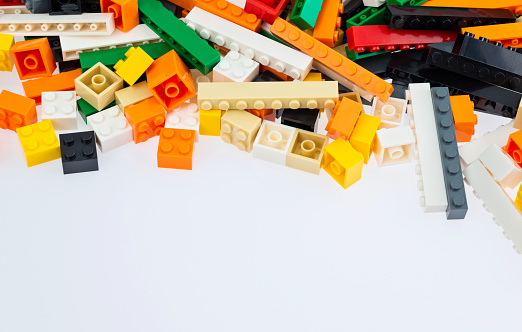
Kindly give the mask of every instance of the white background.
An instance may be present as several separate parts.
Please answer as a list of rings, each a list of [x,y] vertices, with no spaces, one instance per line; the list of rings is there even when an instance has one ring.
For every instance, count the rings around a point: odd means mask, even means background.
[[[310,331],[521,331],[522,261],[467,186],[469,210],[465,220],[447,221],[444,214],[424,214],[419,206],[414,163],[378,168],[373,158],[363,171],[362,180],[345,190],[323,171],[318,176],[258,160],[215,137],[202,136],[194,148],[193,171],[156,168],[157,137],[139,145],[132,143],[104,154],[98,152],[100,171],[63,176],[60,159],[28,169],[16,133],[0,129],[0,332],[28,331],[77,332],[84,331],[269,332]],[[478,113],[477,137],[509,120]],[[17,74],[0,72],[0,88],[23,93]],[[320,129],[326,124],[323,116]]]

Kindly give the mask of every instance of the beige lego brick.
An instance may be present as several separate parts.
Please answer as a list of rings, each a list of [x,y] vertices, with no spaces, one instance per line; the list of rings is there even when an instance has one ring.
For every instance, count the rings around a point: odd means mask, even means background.
[[[148,89],[147,82],[144,81],[129,87],[119,90],[115,92],[115,97],[116,103],[122,112],[125,114],[125,109],[140,102],[153,97],[152,92]]]
[[[197,103],[198,84],[201,83],[212,82],[213,80],[213,73],[212,71],[207,74],[208,75],[203,75],[199,70],[195,69],[190,69],[191,74],[194,84],[196,95],[190,99],[190,103]]]
[[[518,109],[514,122],[513,127],[517,129],[522,129],[522,100],[518,108]]]
[[[249,112],[242,110],[228,110],[221,118],[221,127],[220,136],[224,142],[235,145],[239,150],[249,152],[252,150],[254,141],[261,125],[262,120]]]
[[[334,81],[319,82],[315,81],[293,81],[291,82],[243,82],[239,83],[233,82],[200,83],[198,89],[198,106],[202,109],[206,110],[213,109],[261,109],[270,108],[274,109],[287,108],[297,109],[298,108],[329,108],[333,109],[338,99],[338,83]]]
[[[75,80],[75,85],[76,93],[99,111],[101,110],[115,100],[115,92],[123,88],[123,79],[117,75],[101,63],[98,63],[92,67],[77,78]]]
[[[406,113],[407,100],[397,98],[389,97],[385,104],[377,98],[374,98],[371,111],[371,115],[380,118],[381,120],[380,128],[393,128],[401,126]]]
[[[297,129],[297,133],[293,138],[290,144],[290,149],[287,155],[286,166],[296,169],[315,174],[319,174],[321,167],[325,146],[328,144],[329,140],[328,136],[318,134],[300,129]]]

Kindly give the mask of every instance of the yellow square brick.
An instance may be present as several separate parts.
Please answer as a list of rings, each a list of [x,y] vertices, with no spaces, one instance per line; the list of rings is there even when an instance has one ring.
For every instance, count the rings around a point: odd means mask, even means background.
[[[30,167],[50,161],[61,158],[60,145],[53,127],[50,120],[45,120],[41,122],[27,126],[21,127],[16,130],[18,134],[20,142],[26,157],[27,166]]]
[[[364,158],[362,154],[354,149],[351,145],[340,137],[333,142],[329,144],[325,147],[323,167],[327,173],[335,179],[343,188],[347,188],[356,182],[361,179]]]
[[[130,85],[132,86],[140,77],[140,76],[144,74],[148,67],[150,67],[154,61],[148,54],[139,47],[131,47],[125,54],[127,60],[119,60],[114,66],[115,73],[118,75]]]
[[[12,71],[13,66],[13,62],[11,60],[10,53],[10,49],[14,44],[14,37],[13,35],[5,34],[0,33],[0,71]]]
[[[354,129],[350,137],[349,141],[353,148],[362,154],[364,158],[364,163],[367,164],[369,159],[371,155],[371,151],[372,145],[374,139],[381,122],[381,119],[373,116],[362,113],[359,117],[356,124]]]
[[[219,110],[200,110],[200,124],[199,131],[200,135],[216,136],[220,136],[221,122],[222,111],[218,109]]]

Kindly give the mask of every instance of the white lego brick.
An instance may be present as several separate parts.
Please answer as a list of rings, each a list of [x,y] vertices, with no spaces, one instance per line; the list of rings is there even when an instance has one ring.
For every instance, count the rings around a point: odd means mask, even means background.
[[[299,80],[303,80],[311,69],[313,59],[309,56],[270,39],[260,34],[242,27],[227,20],[207,12],[195,6],[185,18],[186,25],[196,31],[198,35],[230,50],[239,52],[263,65],[268,66],[293,78]]]
[[[418,161],[416,168],[416,172],[420,177],[418,184],[419,191],[424,191],[420,198],[420,203],[424,208],[424,212],[445,212],[447,207],[447,200],[446,191],[436,127],[430,87],[430,83],[418,83],[409,85],[409,89],[406,93],[406,100],[411,100],[411,105],[407,105],[407,112],[413,119],[409,122],[416,136],[416,150],[413,155]]]
[[[109,36],[99,36],[95,37],[87,36],[60,36],[60,42],[64,61],[79,59],[79,54],[83,52],[88,52],[125,47],[136,46],[164,41],[145,24],[141,24],[126,33],[117,29]]]
[[[59,91],[57,92],[42,92],[41,105],[41,111],[42,109],[41,118],[43,120],[50,120],[55,130],[73,130],[77,129],[76,94],[74,91]]]
[[[0,6],[0,14],[31,14],[31,11],[26,8],[26,6]]]
[[[387,1],[385,0],[363,0],[364,6],[373,7],[379,7],[385,3]]]
[[[3,14],[0,20],[0,32],[20,36],[62,36],[67,35],[71,36],[92,35],[111,35],[115,28],[114,21],[112,13],[84,13],[80,15],[59,15],[37,14]]]
[[[133,141],[133,136],[132,129],[125,117],[120,111],[118,106],[114,106],[112,107],[92,115],[87,118],[88,125],[95,133],[99,147],[102,152],[106,152],[110,150],[131,142]]]
[[[510,198],[498,184],[480,161],[476,160],[469,165],[463,172],[466,182],[473,187],[475,196],[483,201],[484,207],[492,214],[496,224],[503,228],[504,235],[513,242],[515,250],[519,253],[522,247],[522,216],[516,206]]]
[[[374,155],[379,166],[383,166],[392,165],[411,162],[415,143],[415,138],[411,129],[409,126],[394,127],[396,128],[381,129],[376,132],[376,137],[374,149]]]
[[[234,51],[230,51],[213,69],[213,82],[252,82],[259,74],[259,63],[251,59],[246,58],[244,55]]]
[[[493,144],[500,146],[504,146],[507,142],[510,134],[511,134],[519,130],[513,127],[514,121],[511,121],[505,125],[500,126],[496,129],[468,143],[463,146],[459,147],[459,154],[461,159],[466,166],[478,159],[481,154]]]
[[[292,127],[268,121],[264,121],[260,128],[253,145],[253,149],[252,151],[254,158],[260,159],[275,163],[284,166],[286,165],[286,161],[293,137],[297,134],[297,129]]]
[[[195,132],[195,141],[198,142],[199,140],[199,132],[200,114],[198,106],[194,103],[186,102],[181,105],[177,108],[171,111],[167,112],[165,124],[165,128],[185,129],[194,130]]]
[[[480,155],[479,159],[497,181],[503,186],[513,189],[519,185],[522,181],[522,168],[516,164],[512,158],[500,148],[496,144],[492,144],[485,152]]]
[[[397,98],[389,97],[385,104],[379,98],[374,98],[371,111],[371,115],[380,118],[381,120],[380,128],[392,128],[396,127],[401,126],[403,121],[406,110],[407,102],[406,100]]]

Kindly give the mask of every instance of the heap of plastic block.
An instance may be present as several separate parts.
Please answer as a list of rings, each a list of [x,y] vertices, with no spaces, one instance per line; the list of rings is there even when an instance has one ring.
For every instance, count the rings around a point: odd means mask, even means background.
[[[522,79],[522,5],[519,0],[387,0],[247,0],[243,8],[224,0],[25,0],[0,0],[0,71],[17,71],[26,96],[3,90],[0,94],[0,127],[17,133],[29,167],[61,158],[64,174],[98,170],[97,157],[130,142],[148,144],[157,148],[157,167],[177,169],[198,169],[192,158],[201,135],[215,136],[256,158],[318,175],[322,169],[345,189],[359,181],[372,155],[379,167],[416,161],[421,205],[425,212],[445,212],[447,219],[464,219],[467,209],[464,178],[518,249],[522,248],[522,188],[514,202],[503,189],[517,189],[522,181],[522,122],[521,107]],[[475,110],[516,119],[479,138],[473,139],[477,118]],[[77,115],[89,126],[89,131],[78,132]],[[319,117],[327,117],[327,127],[319,128]],[[37,117],[36,106],[41,107],[41,116]]]

